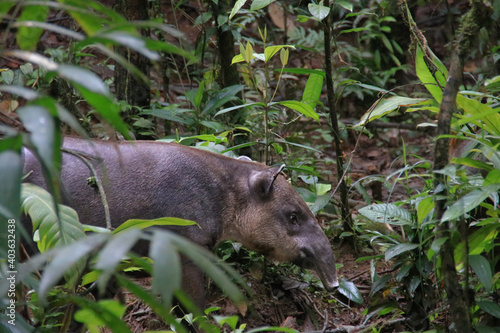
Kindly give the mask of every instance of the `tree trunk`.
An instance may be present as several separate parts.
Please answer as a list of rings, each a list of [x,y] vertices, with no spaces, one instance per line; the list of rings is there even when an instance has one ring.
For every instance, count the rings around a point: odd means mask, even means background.
[[[118,100],[125,100],[130,106],[146,107],[150,105],[150,88],[148,84],[134,77],[127,69],[116,63],[114,76],[115,82],[116,96]],[[122,15],[128,20],[148,20],[148,2],[144,0],[116,0],[115,7],[116,11]],[[144,74],[149,78],[150,62],[146,57],[134,51],[128,49],[122,46],[118,46],[116,51],[139,69]]]
[[[443,93],[443,97],[438,118],[438,139],[435,147],[434,170],[441,170],[449,163],[449,139],[439,137],[450,133],[451,121],[453,115],[457,110],[456,100],[462,79],[464,63],[471,49],[476,45],[479,27],[476,23],[483,22],[490,16],[485,12],[486,8],[480,0],[472,1],[472,8],[464,17],[459,34],[454,44],[454,49],[447,82]],[[465,223],[464,219],[442,223],[438,222],[436,230],[439,238],[448,238],[441,248],[441,262],[440,273],[442,277],[447,297],[453,324],[453,331],[467,333],[473,331],[470,315],[470,306],[467,302],[467,298],[463,289],[460,284],[459,277],[457,273],[452,238],[453,229],[466,230],[466,227],[458,224]],[[446,209],[448,193],[446,176],[435,172],[435,184],[436,192],[435,207],[436,219],[440,222]]]

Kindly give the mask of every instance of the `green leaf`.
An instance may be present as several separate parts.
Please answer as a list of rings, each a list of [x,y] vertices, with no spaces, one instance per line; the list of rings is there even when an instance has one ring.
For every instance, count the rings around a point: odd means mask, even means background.
[[[85,264],[85,257],[96,249],[100,247],[102,243],[106,241],[109,235],[100,234],[96,234],[85,238],[81,239],[65,247],[51,250],[47,255],[52,254],[54,257],[49,262],[40,281],[39,290],[39,296],[41,301],[44,301],[48,293],[58,281],[62,278],[63,274],[69,271],[74,274],[74,267],[78,262]],[[47,260],[43,255],[39,258]],[[26,269],[29,270],[31,266],[27,266]],[[32,260],[28,263],[30,264]]]
[[[288,73],[297,74],[305,74],[305,75],[309,74],[313,74],[320,75],[323,77],[325,77],[325,72],[321,70],[316,69],[298,68],[285,68],[281,71]],[[282,70],[280,69],[276,69],[277,72],[279,72]]]
[[[479,307],[480,309],[489,314],[499,319],[500,319],[500,307],[497,303],[487,300],[483,300],[485,301],[476,301],[476,303]]]
[[[252,4],[250,9],[255,11],[265,7],[277,0],[253,0]]]
[[[125,312],[126,306],[115,300],[102,300],[95,302],[83,297],[74,297],[70,299],[82,309],[75,313],[75,320],[85,323],[90,332],[100,332],[99,327],[104,326],[114,332],[122,332],[124,333],[131,332],[127,325],[121,318]]]
[[[109,95],[109,91],[106,85],[99,76],[90,71],[77,66],[69,65],[61,65],[57,71],[61,77],[70,81],[74,84],[77,84],[82,87],[92,92],[103,95]]]
[[[429,102],[429,99],[419,98],[413,98],[398,96],[394,96],[386,99],[379,99],[376,103],[374,108],[369,110],[363,115],[361,119],[358,123],[354,125],[355,127],[362,126],[369,122],[380,118],[394,111],[396,111],[401,107],[406,107],[410,106],[421,105]]]
[[[237,0],[231,11],[230,15],[229,16],[229,20],[231,20],[234,16],[241,8],[246,2],[246,0]]]
[[[248,63],[253,59],[253,48],[249,41],[247,41],[247,43],[245,51],[243,55],[244,56],[244,60]]]
[[[204,108],[202,112],[204,114],[211,114],[216,112],[218,108],[222,107],[225,104],[230,101],[236,100],[238,99],[237,94],[245,87],[242,85],[231,85],[233,86],[226,87],[222,89],[210,97]]]
[[[411,214],[404,209],[393,204],[373,204],[359,209],[359,213],[372,221],[380,223],[386,223],[396,225],[412,225]]]
[[[106,95],[94,92],[78,84],[74,83],[75,86],[90,105],[96,109],[97,113],[103,117],[106,121],[122,134],[125,138],[130,139],[130,134],[126,125],[120,116],[120,109],[118,104],[114,100],[112,96],[106,94]]]
[[[75,320],[79,322],[84,323],[88,325],[93,325],[97,327],[101,327],[106,326],[107,322],[100,319],[106,315],[111,315],[119,319],[125,314],[126,307],[118,301],[108,299],[97,301],[96,306],[100,309],[96,313],[92,308],[86,307],[77,311],[74,316]]]
[[[8,85],[10,85],[12,84],[14,80],[14,76],[15,76],[13,71],[11,70],[3,70],[1,73],[1,77],[3,82]]]
[[[500,184],[487,185],[489,186],[480,187],[474,190],[462,197],[445,211],[441,220],[443,222],[456,219],[461,216],[480,205],[486,198],[500,190]]]
[[[137,242],[142,233],[137,229],[129,229],[125,232],[113,235],[111,238],[100,252],[95,265],[95,269],[103,271],[98,281],[98,286],[101,293],[104,293],[108,281],[110,277],[114,272],[117,265],[124,259],[128,253]]]
[[[274,102],[269,104],[270,106],[273,105],[279,104],[294,110],[302,114],[307,117],[311,118],[315,120],[319,120],[319,116],[310,105],[302,102],[296,101],[290,100],[292,101],[286,101]]]
[[[322,2],[318,5],[319,4],[309,3],[308,5],[308,9],[312,16],[316,19],[320,21],[327,17],[330,11],[330,7],[324,6]]]
[[[418,47],[416,53],[415,65],[416,69],[416,73],[418,77],[423,84],[437,102],[441,103],[443,93],[442,89],[446,84],[446,80],[447,72],[445,67],[429,49],[427,51],[431,56],[434,64],[441,72],[437,71],[435,72],[436,78],[429,69],[424,59],[424,55],[420,47]]]
[[[487,292],[491,292],[493,284],[492,285],[493,273],[489,261],[484,257],[480,255],[469,255],[469,264],[475,273]]]
[[[163,301],[167,308],[170,308],[173,296],[175,291],[181,288],[181,263],[180,258],[171,240],[172,234],[160,232],[161,233],[154,233],[150,246],[149,254],[152,260],[154,261],[153,268],[152,290],[161,295]],[[163,283],[168,280],[168,283]]]
[[[2,187],[2,191],[0,191],[0,216],[3,222],[10,219],[18,219],[19,213],[22,170],[22,165],[23,165],[20,153],[22,142],[22,135],[15,135],[17,136],[4,138],[0,142],[0,171],[0,183]],[[1,233],[2,245],[7,245],[7,224],[4,222],[5,231]]]
[[[173,217],[165,217],[161,218],[149,220],[137,219],[130,219],[123,223],[113,231],[113,234],[121,233],[132,228],[139,229],[144,229],[153,226],[186,226],[197,225],[197,222],[182,219]]]
[[[352,1],[346,0],[336,0],[335,3],[339,5],[345,9],[352,12],[353,10],[353,5]]]
[[[360,292],[353,282],[343,279],[341,279],[338,289],[339,292],[345,296],[350,300],[359,304],[363,304],[363,298]]]
[[[265,48],[264,53],[264,61],[267,62],[277,53],[282,49],[285,48],[290,48],[295,49],[295,46],[291,45],[276,45],[274,46],[270,46]]]
[[[323,85],[323,75],[314,74],[310,74],[305,86],[302,98],[302,102],[307,104],[314,109],[319,100],[321,93]]]
[[[280,59],[282,66],[283,67],[287,65],[289,57],[289,49],[282,48],[280,52]]]
[[[485,130],[494,135],[500,136],[500,109],[498,108],[493,109],[493,108],[476,100],[469,99],[460,94],[457,97],[457,104],[463,109],[466,114],[470,115],[470,117],[464,117],[461,122],[468,122],[467,120],[476,123]]]
[[[393,258],[405,252],[407,252],[415,249],[419,247],[420,246],[419,244],[407,243],[402,243],[391,247],[386,250],[385,255],[385,260],[388,261]]]
[[[39,230],[40,236],[40,240],[38,246],[41,252],[46,251],[51,248],[58,247],[72,243],[77,240],[85,238],[84,228],[79,221],[77,213],[72,208],[62,205],[58,205],[60,222],[57,217],[52,196],[45,190],[32,184],[24,183],[21,190],[21,206],[24,212],[30,216],[33,224],[33,231]]]
[[[217,112],[214,116],[215,117],[221,114],[222,114],[239,109],[250,106],[260,106],[265,107],[266,105],[265,103],[259,102],[255,102],[253,103],[249,103],[235,106],[223,109]]]
[[[35,49],[38,42],[43,32],[43,29],[39,28],[24,26],[20,26],[17,32],[16,41],[19,47],[23,50],[33,51]],[[16,19],[19,21],[35,21],[44,22],[47,18],[49,10],[49,6],[42,6],[28,5],[23,8],[21,15]]]

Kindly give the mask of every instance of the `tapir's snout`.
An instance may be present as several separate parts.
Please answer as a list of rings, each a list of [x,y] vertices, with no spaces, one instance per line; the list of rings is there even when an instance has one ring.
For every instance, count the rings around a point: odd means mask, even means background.
[[[318,274],[326,290],[331,291],[335,290],[339,285],[336,269],[335,260],[333,253],[325,236],[324,242],[319,242],[303,246],[300,250],[300,258],[295,262],[301,267],[315,270]]]

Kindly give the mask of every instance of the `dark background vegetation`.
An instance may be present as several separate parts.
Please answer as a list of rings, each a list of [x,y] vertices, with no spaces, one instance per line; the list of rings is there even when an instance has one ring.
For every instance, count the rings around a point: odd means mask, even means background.
[[[184,318],[184,325],[200,331],[226,332],[267,326],[263,330],[339,332],[500,332],[500,286],[498,192],[500,188],[500,101],[500,1],[433,0],[241,1],[123,1],[7,1],[0,2],[0,205],[2,248],[0,292],[2,310],[8,305],[6,273],[13,262],[8,254],[9,234],[21,239],[22,227],[10,232],[9,221],[27,212],[39,227],[40,240],[47,236],[54,241],[38,243],[42,254],[17,267],[17,327],[8,326],[9,316],[1,314],[1,330],[64,332],[74,329],[117,332],[182,329],[175,319]],[[286,163],[290,180],[312,209],[333,245],[342,282],[337,292],[327,293],[312,273],[287,264],[275,264],[232,243],[222,243],[216,252],[221,261],[172,235],[160,235],[176,254],[205,259],[196,261],[218,286],[233,285],[227,275],[251,288],[252,298],[242,306],[240,289],[210,288],[208,307],[204,315],[189,304],[169,281],[154,274],[163,269],[161,261],[132,257],[122,262],[125,253],[113,253],[107,262],[99,252],[112,253],[114,244],[127,239],[132,243],[148,236],[137,229],[108,233],[100,229],[86,232],[74,212],[53,202],[59,199],[57,178],[62,135],[77,135],[106,140],[136,139],[174,141],[234,156],[245,155],[265,164]],[[23,184],[20,151],[24,145],[35,151],[45,168],[51,194]],[[90,292],[98,275],[102,291],[112,274],[122,289],[122,299],[96,299]],[[173,293],[190,313],[169,312]],[[123,273],[126,269],[150,272],[152,278],[135,278]],[[68,222],[80,231],[70,235],[64,227]],[[246,281],[240,282],[231,265]]]

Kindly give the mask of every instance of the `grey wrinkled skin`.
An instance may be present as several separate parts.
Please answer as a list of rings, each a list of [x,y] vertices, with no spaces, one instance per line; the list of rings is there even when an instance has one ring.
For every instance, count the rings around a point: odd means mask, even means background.
[[[258,163],[235,159],[205,151],[174,144],[145,141],[123,142],[88,141],[81,139],[66,137],[63,144],[64,148],[95,156],[94,165],[100,175],[108,201],[112,225],[115,228],[128,219],[153,219],[161,217],[176,217],[196,221],[199,226],[168,228],[210,250],[219,242],[225,240],[238,241],[251,250],[259,252],[275,260],[294,263],[317,271],[326,289],[331,290],[338,286],[334,256],[328,240],[307,205],[280,172],[280,168],[271,168]],[[81,223],[105,227],[104,209],[97,188],[88,184],[87,179],[92,176],[88,167],[75,156],[63,152],[62,182],[64,203],[77,210]],[[199,305],[203,305],[204,293],[201,273],[194,268],[184,267],[183,286]],[[24,150],[25,164],[24,173],[32,172],[26,181],[46,188],[39,164],[31,152]],[[135,249],[142,255],[147,254],[147,247]]]

